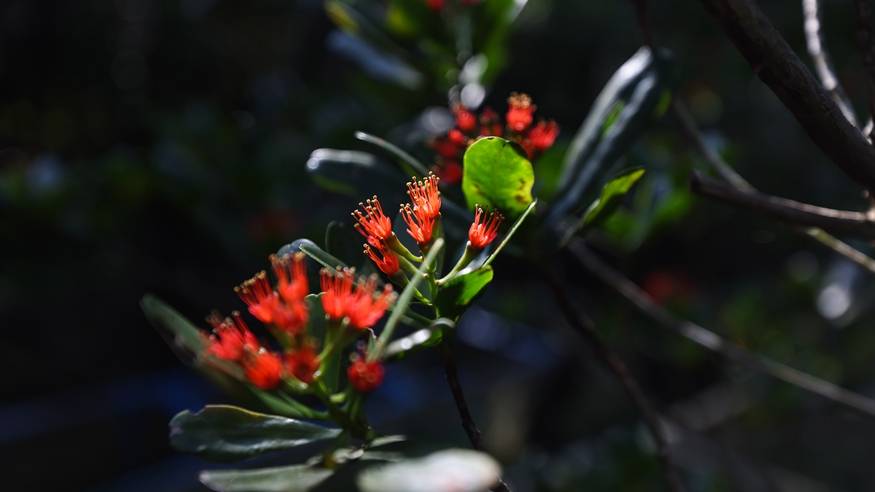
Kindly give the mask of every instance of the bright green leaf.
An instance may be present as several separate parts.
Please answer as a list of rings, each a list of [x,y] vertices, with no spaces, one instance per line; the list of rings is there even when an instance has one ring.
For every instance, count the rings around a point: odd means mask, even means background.
[[[603,188],[600,197],[593,202],[587,210],[582,219],[584,227],[593,226],[602,221],[614,211],[619,205],[622,199],[632,188],[645,173],[645,169],[637,168],[625,172],[619,176],[609,181]]]
[[[473,208],[476,204],[486,207],[499,209],[511,218],[516,218],[526,209],[533,200],[531,191],[534,183],[534,172],[531,164],[516,144],[498,137],[484,137],[471,144],[464,155],[462,189],[469,207]]]
[[[212,490],[219,492],[306,492],[314,488],[327,479],[333,474],[333,470],[305,465],[288,466],[246,470],[235,470],[205,471],[200,473],[200,481]]]
[[[170,437],[171,445],[178,450],[202,454],[214,459],[242,459],[266,452],[290,448],[321,440],[330,439],[339,435],[340,429],[328,428],[289,418],[258,413],[238,407],[227,405],[209,405],[196,413],[185,411],[178,413],[170,422]]]

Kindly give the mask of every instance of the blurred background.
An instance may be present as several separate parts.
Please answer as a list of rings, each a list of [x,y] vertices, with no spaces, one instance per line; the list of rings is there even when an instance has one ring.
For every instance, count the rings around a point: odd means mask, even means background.
[[[178,411],[229,400],[178,361],[143,315],[137,302],[150,291],[198,322],[213,308],[226,312],[241,306],[230,288],[266,265],[266,256],[297,237],[322,242],[329,221],[346,221],[358,200],[386,188],[386,181],[352,190],[316,184],[306,165],[313,149],[328,148],[374,151],[353,137],[356,129],[391,139],[427,161],[431,151],[410,133],[428,112],[447,107],[447,89],[428,75],[402,70],[334,26],[320,1],[130,0],[6,0],[0,4],[0,308],[0,455],[4,456],[4,483],[20,490],[198,491],[197,471],[211,465],[169,449],[166,422]],[[696,197],[687,192],[688,173],[698,160],[669,114],[654,123],[624,158],[624,165],[646,165],[649,174],[622,211],[599,232],[598,250],[665,306],[757,352],[865,394],[875,394],[875,336],[870,322],[875,294],[868,274],[791,230],[747,212]],[[563,323],[543,283],[506,257],[489,292],[464,319],[459,333],[462,378],[490,452],[500,459],[515,490],[663,490],[661,475],[639,418],[620,388]],[[621,353],[657,406],[678,425],[675,448],[692,490],[862,491],[875,489],[871,460],[875,423],[811,395],[744,370],[655,326],[592,276],[568,267],[579,288],[573,296],[594,319],[608,342]],[[653,0],[649,10],[655,44],[672,50],[678,74],[674,96],[686,101],[709,141],[751,182],[770,193],[836,208],[865,208],[861,190],[832,165],[752,71],[697,1]],[[563,132],[552,154],[561,155],[604,83],[642,43],[631,3],[530,0],[506,34],[506,57],[483,92],[486,103],[500,109],[511,90],[531,93],[541,116],[557,119]],[[435,353],[424,352],[390,368],[387,382],[371,401],[369,411],[379,431],[410,434],[421,446],[467,446]],[[828,46],[841,79],[862,115],[868,101],[850,1],[822,1]],[[776,25],[806,61],[800,2],[762,2]],[[347,222],[351,261],[358,261],[356,242]]]

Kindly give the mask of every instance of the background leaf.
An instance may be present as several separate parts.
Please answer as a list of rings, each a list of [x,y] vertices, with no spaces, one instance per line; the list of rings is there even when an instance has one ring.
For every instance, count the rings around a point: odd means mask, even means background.
[[[285,417],[264,414],[229,405],[208,405],[196,413],[185,411],[178,413],[170,422],[170,437],[171,445],[178,450],[201,454],[211,458],[225,460],[246,458],[266,452],[291,448],[321,440],[331,439],[339,435],[340,429],[329,428]]]
[[[358,484],[363,492],[480,492],[488,489],[498,482],[501,470],[497,462],[489,456],[478,451],[457,449],[448,449],[431,454],[422,458],[404,461],[367,469],[359,475]]]
[[[476,204],[491,208],[496,208],[512,218],[519,216],[533,200],[531,190],[534,183],[534,174],[532,165],[517,146],[510,141],[497,137],[483,137],[470,145],[464,156],[462,189],[469,207],[473,208]]]
[[[562,184],[547,218],[548,224],[555,225],[561,221],[569,214],[581,208],[584,195],[597,177],[605,172],[625,154],[663,106],[659,103],[666,97],[670,76],[670,56],[664,52],[655,53],[646,47],[640,49],[615,72],[600,93],[587,117],[575,136],[567,152],[560,179]]]
[[[225,492],[305,492],[314,488],[333,474],[333,470],[305,465],[294,465],[290,466],[266,468],[250,470],[235,470],[205,471],[200,474],[200,481],[214,491]]]

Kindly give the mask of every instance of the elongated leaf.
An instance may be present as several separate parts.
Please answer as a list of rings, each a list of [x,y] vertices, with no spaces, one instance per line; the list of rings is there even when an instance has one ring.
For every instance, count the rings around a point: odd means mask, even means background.
[[[403,178],[403,176],[373,155],[365,152],[348,150],[340,150],[323,148],[314,150],[307,161],[306,168],[316,183],[321,187],[331,191],[349,196],[361,196],[361,189],[365,183],[372,192],[377,193],[388,191],[388,183],[394,183]]]
[[[582,218],[584,227],[594,225],[603,220],[618,206],[621,200],[632,188],[645,173],[645,169],[637,168],[625,172],[609,181],[603,188],[600,197],[592,203]]]
[[[323,250],[312,241],[308,239],[302,238],[285,245],[278,250],[277,255],[281,256],[294,253],[300,251],[304,253],[325,267],[330,268],[345,267],[345,263]]]
[[[205,341],[203,335],[199,329],[174,309],[153,295],[147,294],[142,299],[140,304],[147,318],[175,350],[183,349],[184,353],[178,354],[185,360],[191,363],[192,357],[203,352]]]
[[[597,226],[606,220],[619,206],[625,196],[645,174],[645,169],[637,168],[625,172],[606,183],[602,190],[600,197],[595,200],[576,224],[568,229],[561,241],[562,245],[566,244],[573,236],[582,230]]]
[[[481,492],[487,490],[498,483],[500,476],[500,466],[494,459],[482,452],[459,449],[448,449],[431,454],[422,458],[408,460],[367,469],[359,475],[357,482],[362,492],[406,492],[419,491],[440,492]]]
[[[399,165],[404,172],[409,175],[420,176],[425,176],[428,172],[427,167],[414,157],[399,147],[381,138],[359,131],[355,133],[355,137],[360,140],[377,146],[395,156]]]
[[[510,141],[497,137],[483,137],[469,146],[464,155],[462,189],[469,207],[473,209],[476,204],[491,208],[497,208],[510,217],[515,218],[521,214],[533,200],[531,192],[534,181],[534,174],[532,165],[517,146]]]
[[[369,350],[368,357],[372,360],[380,360],[385,349],[390,340],[399,321],[413,299],[417,287],[422,280],[444,246],[444,240],[439,238],[432,244],[431,249],[423,261],[415,274],[414,274],[396,302],[382,332],[379,337],[375,345],[374,350]]]
[[[560,180],[563,184],[547,218],[548,225],[555,226],[569,214],[583,207],[582,201],[591,184],[623,155],[649,124],[670,84],[670,57],[662,52],[654,54],[649,48],[642,48],[615,72],[595,101],[592,109],[575,136],[566,156]]]
[[[479,295],[486,286],[492,281],[494,272],[491,266],[484,266],[470,272],[454,277],[440,288],[435,300],[436,305],[439,309],[442,316],[453,318],[462,313],[475,297]]]
[[[170,422],[170,437],[171,445],[178,450],[200,454],[217,459],[243,459],[266,452],[291,448],[322,440],[331,439],[339,435],[340,429],[328,428],[285,417],[264,414],[229,405],[208,405],[196,413],[185,411],[178,413]]]
[[[212,490],[219,492],[306,492],[312,489],[327,479],[333,474],[333,470],[305,465],[293,465],[291,466],[277,467],[248,470],[237,470],[205,471],[200,474],[200,481]]]

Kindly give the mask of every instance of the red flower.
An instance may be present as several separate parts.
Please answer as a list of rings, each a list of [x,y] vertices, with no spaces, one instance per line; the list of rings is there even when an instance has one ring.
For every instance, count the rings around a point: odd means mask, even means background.
[[[440,178],[431,173],[423,179],[418,181],[414,180],[407,183],[407,193],[411,200],[412,204],[419,214],[424,217],[434,219],[440,215],[441,197],[438,185]]]
[[[506,121],[508,128],[517,133],[521,133],[532,124],[533,118],[533,114],[536,108],[532,103],[531,99],[528,95],[519,93],[512,93],[508,100],[508,110],[506,116]]]
[[[426,0],[426,4],[431,10],[435,11],[439,11],[443,8],[444,4],[444,0]]]
[[[350,383],[353,388],[358,391],[364,393],[370,392],[377,388],[383,381],[385,371],[382,364],[378,361],[367,362],[364,358],[360,357],[352,361],[347,370],[347,376]]]
[[[277,387],[280,381],[282,373],[282,363],[280,357],[274,353],[263,349],[258,352],[244,359],[244,371],[247,378],[252,384],[262,389],[268,390]]]
[[[357,330],[363,330],[369,328],[382,317],[389,306],[394,301],[395,295],[391,286],[387,284],[381,293],[376,293],[376,276],[354,283],[354,270],[347,268],[340,271],[322,270],[321,275],[322,288],[324,292],[322,299],[323,307],[327,316],[334,320],[341,320],[347,318],[350,326]]]
[[[347,315],[349,319],[350,326],[358,330],[364,330],[373,326],[384,314],[395,298],[395,294],[390,284],[386,284],[381,292],[377,292],[376,283],[377,279],[376,276],[371,276],[365,281],[359,281],[356,286],[354,294],[354,301],[348,305]]]
[[[309,288],[306,270],[305,255],[299,252],[293,255],[284,255],[282,258],[271,254],[270,259],[277,281],[277,291],[284,301],[288,303],[293,303],[302,301],[309,294]]]
[[[400,212],[403,219],[408,226],[407,231],[410,236],[422,247],[431,241],[435,219],[428,216],[418,208],[412,207],[407,203],[401,207]]]
[[[470,246],[477,250],[481,250],[491,243],[496,238],[499,227],[503,219],[502,215],[493,209],[487,213],[480,207],[476,207],[474,223],[470,226],[468,235]]]
[[[274,322],[274,316],[280,303],[279,297],[275,291],[273,291],[267,278],[266,272],[262,271],[233,290],[246,303],[251,314],[263,323],[268,324]]]
[[[341,320],[346,317],[347,307],[353,300],[353,287],[354,275],[353,270],[346,268],[339,271],[326,269],[322,269],[320,276],[323,293],[321,298],[324,311],[327,317],[334,320]]]
[[[316,373],[320,366],[320,362],[314,347],[310,344],[305,344],[297,350],[291,351],[286,354],[285,360],[287,369],[289,373],[299,380],[306,383],[312,383]]]
[[[480,136],[503,136],[503,126],[500,121],[499,116],[495,111],[488,107],[487,107],[480,113]]]
[[[542,152],[550,148],[557,138],[559,132],[559,128],[556,122],[551,120],[546,122],[542,120],[535,125],[528,133],[527,138],[531,146],[535,151]]]
[[[365,243],[364,248],[364,252],[377,266],[384,274],[391,276],[398,272],[400,268],[398,256],[383,245],[378,245],[373,248]]]
[[[210,337],[207,352],[215,357],[226,360],[235,361],[241,360],[247,350],[252,351],[257,351],[260,345],[238,312],[234,310],[232,314],[233,318],[222,318],[217,312],[206,319],[213,327],[213,333]]]
[[[456,127],[463,132],[470,133],[477,127],[477,119],[475,115],[461,104],[458,104],[453,107],[453,112],[455,119]]]
[[[355,210],[352,214],[358,223],[354,226],[365,238],[373,237],[380,241],[384,241],[393,234],[391,221],[385,214],[377,197],[373,196],[364,203],[359,204],[362,210]]]

